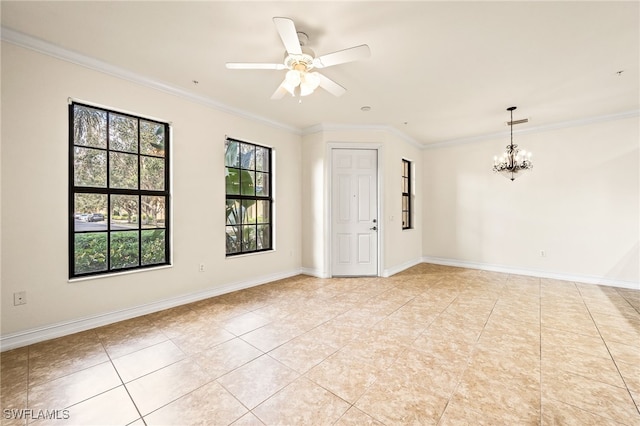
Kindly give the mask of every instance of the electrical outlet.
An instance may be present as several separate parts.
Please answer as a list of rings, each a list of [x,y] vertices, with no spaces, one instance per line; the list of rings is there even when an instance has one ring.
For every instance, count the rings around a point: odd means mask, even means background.
[[[206,264],[202,263],[199,266],[199,270],[200,272],[204,272],[205,270],[205,265]]]
[[[20,291],[22,292],[18,292],[14,293],[14,306],[23,305],[27,304],[26,299],[26,291]]]
[[[546,257],[546,252],[545,250],[541,250],[540,252],[540,256],[542,257]]]

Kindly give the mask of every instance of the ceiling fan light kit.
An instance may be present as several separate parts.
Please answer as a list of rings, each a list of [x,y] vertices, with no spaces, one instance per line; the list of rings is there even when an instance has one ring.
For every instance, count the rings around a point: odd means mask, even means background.
[[[253,69],[288,70],[283,81],[271,97],[271,99],[279,99],[288,93],[294,96],[307,96],[313,93],[317,88],[321,87],[335,96],[342,96],[347,90],[337,83],[316,71],[310,72],[315,68],[319,69],[354,61],[370,57],[370,48],[366,45],[361,45],[316,57],[314,52],[305,46],[308,40],[307,34],[296,30],[295,25],[290,18],[273,17],[274,23],[286,50],[284,62],[280,64],[268,63],[227,63],[226,68],[231,69]]]
[[[509,123],[511,131],[510,145],[507,146],[505,151],[500,157],[494,156],[494,160],[493,171],[499,173],[513,181],[523,172],[530,170],[534,167],[531,161],[532,153],[527,151],[518,149],[517,146],[513,142],[513,125],[519,121],[514,122],[513,117],[513,112],[517,107],[513,106],[506,109],[511,112],[511,118]],[[523,119],[521,122],[526,122]]]

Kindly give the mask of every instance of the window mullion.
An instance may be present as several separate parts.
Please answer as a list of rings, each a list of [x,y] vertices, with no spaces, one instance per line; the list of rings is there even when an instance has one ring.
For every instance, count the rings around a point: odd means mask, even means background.
[[[137,185],[137,217],[138,227],[137,231],[138,237],[138,266],[142,266],[142,199],[141,190],[142,158],[141,154],[142,152],[141,148],[140,131],[141,123],[139,118],[137,121],[137,167],[138,182]]]
[[[168,151],[169,147],[169,124],[73,102],[69,109],[69,276],[74,277],[103,274],[169,263],[170,222],[169,218],[170,196]],[[157,218],[153,229],[162,230],[149,235],[159,240],[149,240],[148,264],[143,265],[142,216],[142,201],[145,196],[154,197],[150,215]],[[143,138],[148,136],[150,145],[160,144],[164,152],[150,152],[149,158],[159,159],[149,163],[152,185],[162,189],[142,190],[142,171],[146,156],[141,153],[150,146],[143,145]],[[87,149],[94,150],[91,156],[105,157],[104,163],[94,163],[84,155]],[[133,233],[119,232],[117,240],[112,240],[113,232],[120,231],[135,231],[137,238],[137,260],[134,253],[136,246]],[[130,155],[125,163],[120,156],[112,162],[112,155]],[[100,213],[106,208],[105,217],[97,220],[95,215]],[[132,184],[120,185],[115,178],[122,179]],[[119,250],[115,259],[111,253],[114,246]],[[94,240],[77,236],[95,234]],[[114,209],[119,213],[118,222],[114,223]],[[129,186],[133,188],[112,188],[112,185]],[[138,203],[135,210],[129,204],[133,202]],[[131,182],[131,172],[138,174]],[[80,153],[76,153],[77,147],[85,149]],[[76,187],[76,178],[83,186]],[[134,225],[131,215],[137,216]],[[158,174],[159,167],[163,167],[163,172]],[[82,177],[86,173],[91,179]],[[94,176],[103,179],[95,181]],[[164,244],[157,244],[164,238]],[[99,186],[89,186],[97,182]],[[100,198],[99,203],[93,198]]]
[[[106,157],[106,174],[107,208],[107,227],[106,238],[107,246],[106,255],[107,271],[111,271],[111,208],[110,204],[111,200],[111,191],[110,193],[111,184],[110,179],[111,175],[110,170],[111,160],[111,155],[110,151],[111,141],[110,123],[111,113],[107,111],[106,118],[106,140],[107,144]]]

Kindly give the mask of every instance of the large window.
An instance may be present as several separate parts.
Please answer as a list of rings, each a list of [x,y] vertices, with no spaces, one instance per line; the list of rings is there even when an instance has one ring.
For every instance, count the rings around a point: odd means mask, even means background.
[[[228,138],[225,143],[226,207],[226,252],[227,256],[271,250],[273,226],[272,217],[272,161],[270,148]]]
[[[411,201],[411,162],[407,160],[403,159],[402,162],[402,229],[408,229],[412,228]]]
[[[169,245],[169,124],[78,103],[71,103],[69,111],[70,142],[69,239],[69,273],[71,277],[110,273],[167,264],[170,260]]]

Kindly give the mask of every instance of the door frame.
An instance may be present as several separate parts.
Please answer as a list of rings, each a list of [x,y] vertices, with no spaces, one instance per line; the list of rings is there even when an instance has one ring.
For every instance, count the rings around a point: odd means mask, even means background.
[[[382,276],[383,267],[383,249],[385,224],[382,199],[383,195],[383,158],[384,144],[378,143],[328,142],[326,146],[325,179],[325,188],[327,188],[324,195],[326,210],[324,227],[325,229],[325,253],[327,277],[333,277],[333,252],[332,248],[333,244],[333,213],[332,198],[333,184],[332,180],[333,164],[333,149],[370,150],[377,151],[377,167],[376,180],[377,178],[376,204],[378,231],[376,236],[377,240],[377,267],[376,276]]]

